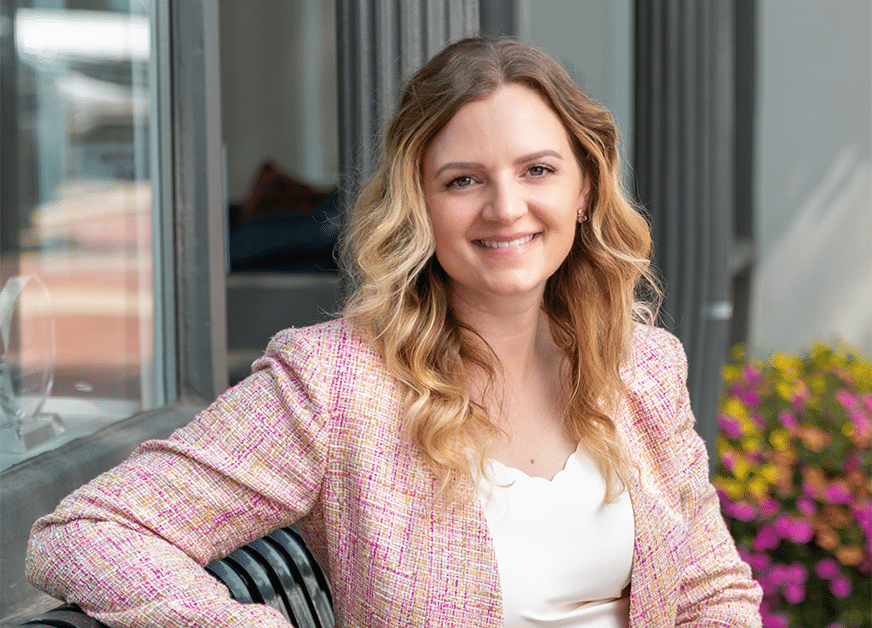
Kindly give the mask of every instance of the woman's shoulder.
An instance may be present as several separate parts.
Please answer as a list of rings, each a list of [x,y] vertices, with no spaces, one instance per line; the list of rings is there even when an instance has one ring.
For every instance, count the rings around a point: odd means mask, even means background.
[[[637,324],[634,329],[629,358],[629,365],[633,370],[641,369],[646,372],[654,373],[664,369],[686,378],[687,360],[682,342],[672,333],[662,328],[643,324]]]
[[[632,419],[626,424],[636,437],[640,437],[656,450],[662,438],[676,429],[683,416],[677,411],[687,396],[686,384],[687,364],[684,350],[679,339],[667,330],[639,324],[634,331],[633,341],[629,357],[622,370],[622,376],[626,386],[627,412],[626,417]]]
[[[628,358],[622,368],[622,376],[627,387],[627,393],[639,403],[646,406],[654,403],[672,405],[680,395],[687,377],[687,360],[681,341],[669,331],[661,328],[640,324],[635,327]]]
[[[380,353],[359,331],[352,322],[344,318],[339,318],[312,326],[286,329],[276,334],[271,340],[263,357],[254,364],[254,370],[273,361],[281,363],[284,369],[294,374],[296,379],[308,387],[316,386],[329,390],[335,402],[341,405],[343,396],[376,395],[391,396],[394,386]]]
[[[305,327],[294,327],[285,329],[277,333],[270,341],[266,351],[267,355],[279,355],[294,361],[307,361],[316,360],[322,363],[335,365],[339,362],[352,361],[380,360],[379,354],[363,337],[355,328],[352,322],[344,318],[337,318],[318,324]]]

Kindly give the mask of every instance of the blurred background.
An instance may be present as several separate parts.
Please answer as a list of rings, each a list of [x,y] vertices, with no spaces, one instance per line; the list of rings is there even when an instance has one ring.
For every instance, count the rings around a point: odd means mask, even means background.
[[[403,79],[448,41],[480,31],[513,35],[529,41],[559,57],[575,80],[612,111],[622,134],[626,186],[651,213],[657,263],[668,285],[662,322],[684,341],[691,364],[689,384],[700,430],[714,460],[722,372],[730,347],[745,342],[754,356],[801,351],[812,342],[842,340],[867,356],[872,354],[872,4],[867,0],[370,0],[187,0],[5,0],[0,7],[0,470],[0,615],[3,625],[45,601],[27,586],[20,571],[29,525],[68,492],[125,456],[136,443],[181,425],[227,386],[243,377],[275,331],[326,319],[337,309],[344,290],[332,253],[346,210],[378,153],[378,140]]]

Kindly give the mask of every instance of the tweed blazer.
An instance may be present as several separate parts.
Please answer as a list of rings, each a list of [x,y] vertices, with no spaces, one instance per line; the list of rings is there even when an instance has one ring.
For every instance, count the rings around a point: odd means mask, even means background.
[[[285,330],[276,336],[248,379],[227,391],[193,421],[166,440],[143,443],[126,462],[76,491],[34,526],[28,553],[27,574],[35,586],[79,605],[106,624],[121,626],[287,626],[271,607],[237,604],[200,566],[276,528],[297,522],[332,583],[337,623],[341,627],[502,627],[502,603],[497,563],[484,516],[471,479],[463,479],[455,499],[446,505],[436,499],[437,480],[415,448],[402,438],[400,391],[377,353],[343,319],[310,328]],[[738,554],[722,520],[716,495],[708,481],[705,448],[695,432],[685,384],[686,360],[679,342],[664,330],[638,327],[631,358],[622,372],[630,391],[616,418],[619,435],[639,470],[629,488],[635,519],[635,541],[631,583],[630,626],[641,628],[676,626],[759,626],[760,591]]]

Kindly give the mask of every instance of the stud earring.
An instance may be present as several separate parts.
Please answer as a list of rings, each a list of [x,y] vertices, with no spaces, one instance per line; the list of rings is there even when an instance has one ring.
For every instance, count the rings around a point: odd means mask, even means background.
[[[586,221],[587,217],[583,210],[584,209],[579,209],[577,213],[577,222],[580,224]]]

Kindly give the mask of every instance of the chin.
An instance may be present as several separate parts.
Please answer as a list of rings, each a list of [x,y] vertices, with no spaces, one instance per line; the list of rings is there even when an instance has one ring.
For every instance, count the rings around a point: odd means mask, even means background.
[[[538,294],[542,292],[540,285],[502,283],[490,286],[487,292],[495,297],[502,298],[512,298]]]

